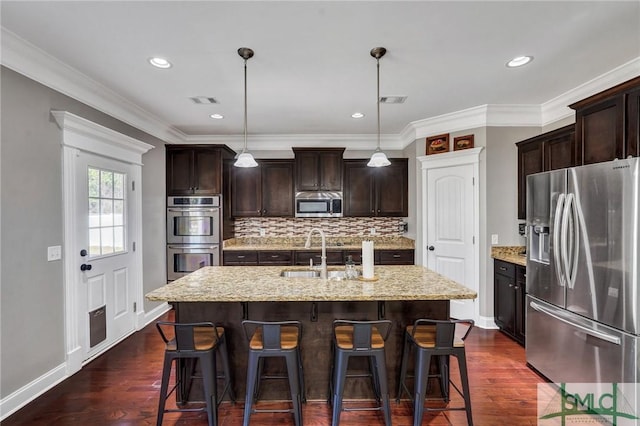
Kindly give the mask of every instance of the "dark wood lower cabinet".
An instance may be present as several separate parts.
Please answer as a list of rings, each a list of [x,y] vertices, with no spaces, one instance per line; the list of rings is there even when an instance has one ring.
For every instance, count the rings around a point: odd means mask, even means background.
[[[521,344],[525,345],[525,315],[526,311],[525,306],[526,301],[525,280],[526,273],[524,267],[507,262],[496,260],[494,262],[494,311],[495,321],[501,331]]]
[[[309,265],[311,258],[315,266],[321,263],[321,250],[296,250],[292,251],[270,250],[255,251],[247,250],[227,250],[223,252],[223,265],[229,266],[236,265],[254,266],[259,265],[301,265],[299,266]],[[385,250],[374,250],[374,263],[378,265],[415,265],[414,249],[401,249],[395,250],[383,249]],[[327,249],[327,265],[344,265],[349,255],[352,259],[359,266],[361,263],[361,250],[333,250]]]
[[[306,395],[308,400],[326,400],[329,388],[328,383],[331,360],[332,323],[335,318],[359,320],[366,319],[377,319],[381,311],[379,303],[384,303],[384,318],[393,321],[392,333],[386,342],[388,383],[391,399],[396,395],[398,373],[402,357],[403,335],[406,326],[418,318],[447,319],[449,314],[449,300],[435,300],[431,301],[341,302],[263,302],[243,304],[239,303],[191,302],[175,303],[175,319],[180,322],[212,321],[225,327],[228,340],[230,360],[235,382],[235,390],[241,402],[245,393],[248,346],[241,324],[244,315],[251,320],[271,321],[300,320],[303,326],[301,343]],[[374,399],[370,378],[365,376],[348,380],[345,385],[345,395],[357,399]],[[290,399],[287,380],[274,380],[261,385],[260,400],[285,400]],[[286,367],[278,358],[265,363],[265,374],[281,375],[286,372]],[[367,360],[352,360],[349,367],[351,372],[368,370]],[[430,382],[430,396],[438,396],[440,387],[436,378]],[[194,385],[191,399],[197,400],[200,387]]]

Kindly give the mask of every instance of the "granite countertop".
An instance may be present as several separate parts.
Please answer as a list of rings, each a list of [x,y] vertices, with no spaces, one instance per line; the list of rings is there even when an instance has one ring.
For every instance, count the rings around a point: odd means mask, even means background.
[[[522,254],[526,248],[523,246],[493,246],[491,253],[492,258],[504,261],[526,267],[526,255]]]
[[[375,266],[375,271],[378,281],[344,280],[312,278],[287,278],[279,276],[282,270],[308,270],[308,267],[265,266],[215,266],[205,267],[153,291],[146,295],[147,299],[153,301],[186,302],[252,302],[285,301],[299,302],[308,301],[364,301],[476,299],[477,293],[441,275],[422,266],[410,265],[396,266]],[[330,267],[329,270],[344,270]]]
[[[306,237],[248,237],[234,238],[223,241],[223,250],[227,251],[238,250],[309,250],[318,251],[321,247],[321,238],[315,233],[312,238],[310,250],[305,248]],[[362,240],[369,240],[374,242],[374,249],[380,249],[396,250],[401,249],[414,249],[414,240],[405,237],[397,236],[359,236],[355,237],[339,236],[335,237],[326,237],[326,245],[328,250],[341,250],[362,249]]]

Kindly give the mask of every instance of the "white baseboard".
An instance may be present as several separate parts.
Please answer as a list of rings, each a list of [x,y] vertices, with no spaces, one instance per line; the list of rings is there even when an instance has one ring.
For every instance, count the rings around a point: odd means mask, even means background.
[[[152,310],[144,313],[144,325],[143,327],[149,324],[170,310],[171,306],[167,303],[163,303],[158,306]]]
[[[67,378],[66,369],[66,362],[57,366],[43,375],[17,390],[6,397],[0,400],[0,422],[12,414],[33,400],[58,384]]]
[[[94,358],[83,361],[83,355],[81,350],[78,348],[68,353],[66,362],[57,366],[26,385],[0,400],[0,422],[27,404],[80,370],[82,366]],[[164,303],[150,311],[142,314],[136,320],[143,320],[144,324],[142,328],[155,320],[171,309],[170,304]],[[128,334],[99,353],[102,354],[130,335]]]
[[[492,317],[480,316],[478,321],[475,325],[481,328],[486,329],[498,329],[498,327],[495,323],[494,321],[494,317]]]

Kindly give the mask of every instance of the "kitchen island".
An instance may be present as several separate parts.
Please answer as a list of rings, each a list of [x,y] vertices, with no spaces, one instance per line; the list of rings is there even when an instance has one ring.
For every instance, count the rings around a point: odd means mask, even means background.
[[[212,321],[224,326],[228,333],[230,358],[235,378],[235,388],[241,399],[244,394],[248,345],[241,327],[242,319],[263,320],[299,320],[303,323],[302,350],[307,399],[326,399],[331,358],[332,330],[331,324],[334,319],[374,320],[380,318],[393,320],[394,327],[387,343],[387,364],[390,392],[395,395],[398,371],[401,359],[403,328],[418,318],[445,319],[449,314],[449,299],[473,299],[477,296],[475,292],[422,266],[408,265],[404,266],[375,266],[376,281],[285,277],[281,276],[283,271],[308,271],[309,267],[255,266],[215,266],[202,268],[146,295],[148,300],[170,302],[174,305],[176,322]],[[345,392],[345,398],[373,398],[368,380],[359,378],[349,380]],[[264,385],[260,398],[273,399],[288,399],[287,381],[278,381]],[[280,370],[284,368],[275,361],[266,367],[268,372]],[[342,270],[337,268],[329,268],[329,272]]]

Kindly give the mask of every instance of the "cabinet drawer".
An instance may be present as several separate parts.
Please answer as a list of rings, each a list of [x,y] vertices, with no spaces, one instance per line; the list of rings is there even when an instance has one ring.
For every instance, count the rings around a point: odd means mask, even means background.
[[[258,257],[256,251],[223,251],[223,264],[226,265],[254,265],[254,266],[258,264]]]
[[[495,260],[494,267],[495,265],[494,272],[497,274],[503,275],[513,279],[515,276],[515,264],[498,260]]]
[[[291,251],[258,251],[258,265],[293,265],[293,256]]]
[[[378,250],[375,257],[377,264],[384,265],[414,265],[414,250]]]
[[[310,259],[313,259],[314,266],[321,264],[321,251],[296,251],[295,256],[295,265],[309,265]],[[343,260],[343,255],[342,251],[327,251],[327,260],[326,258],[327,265],[341,265],[345,262]]]

